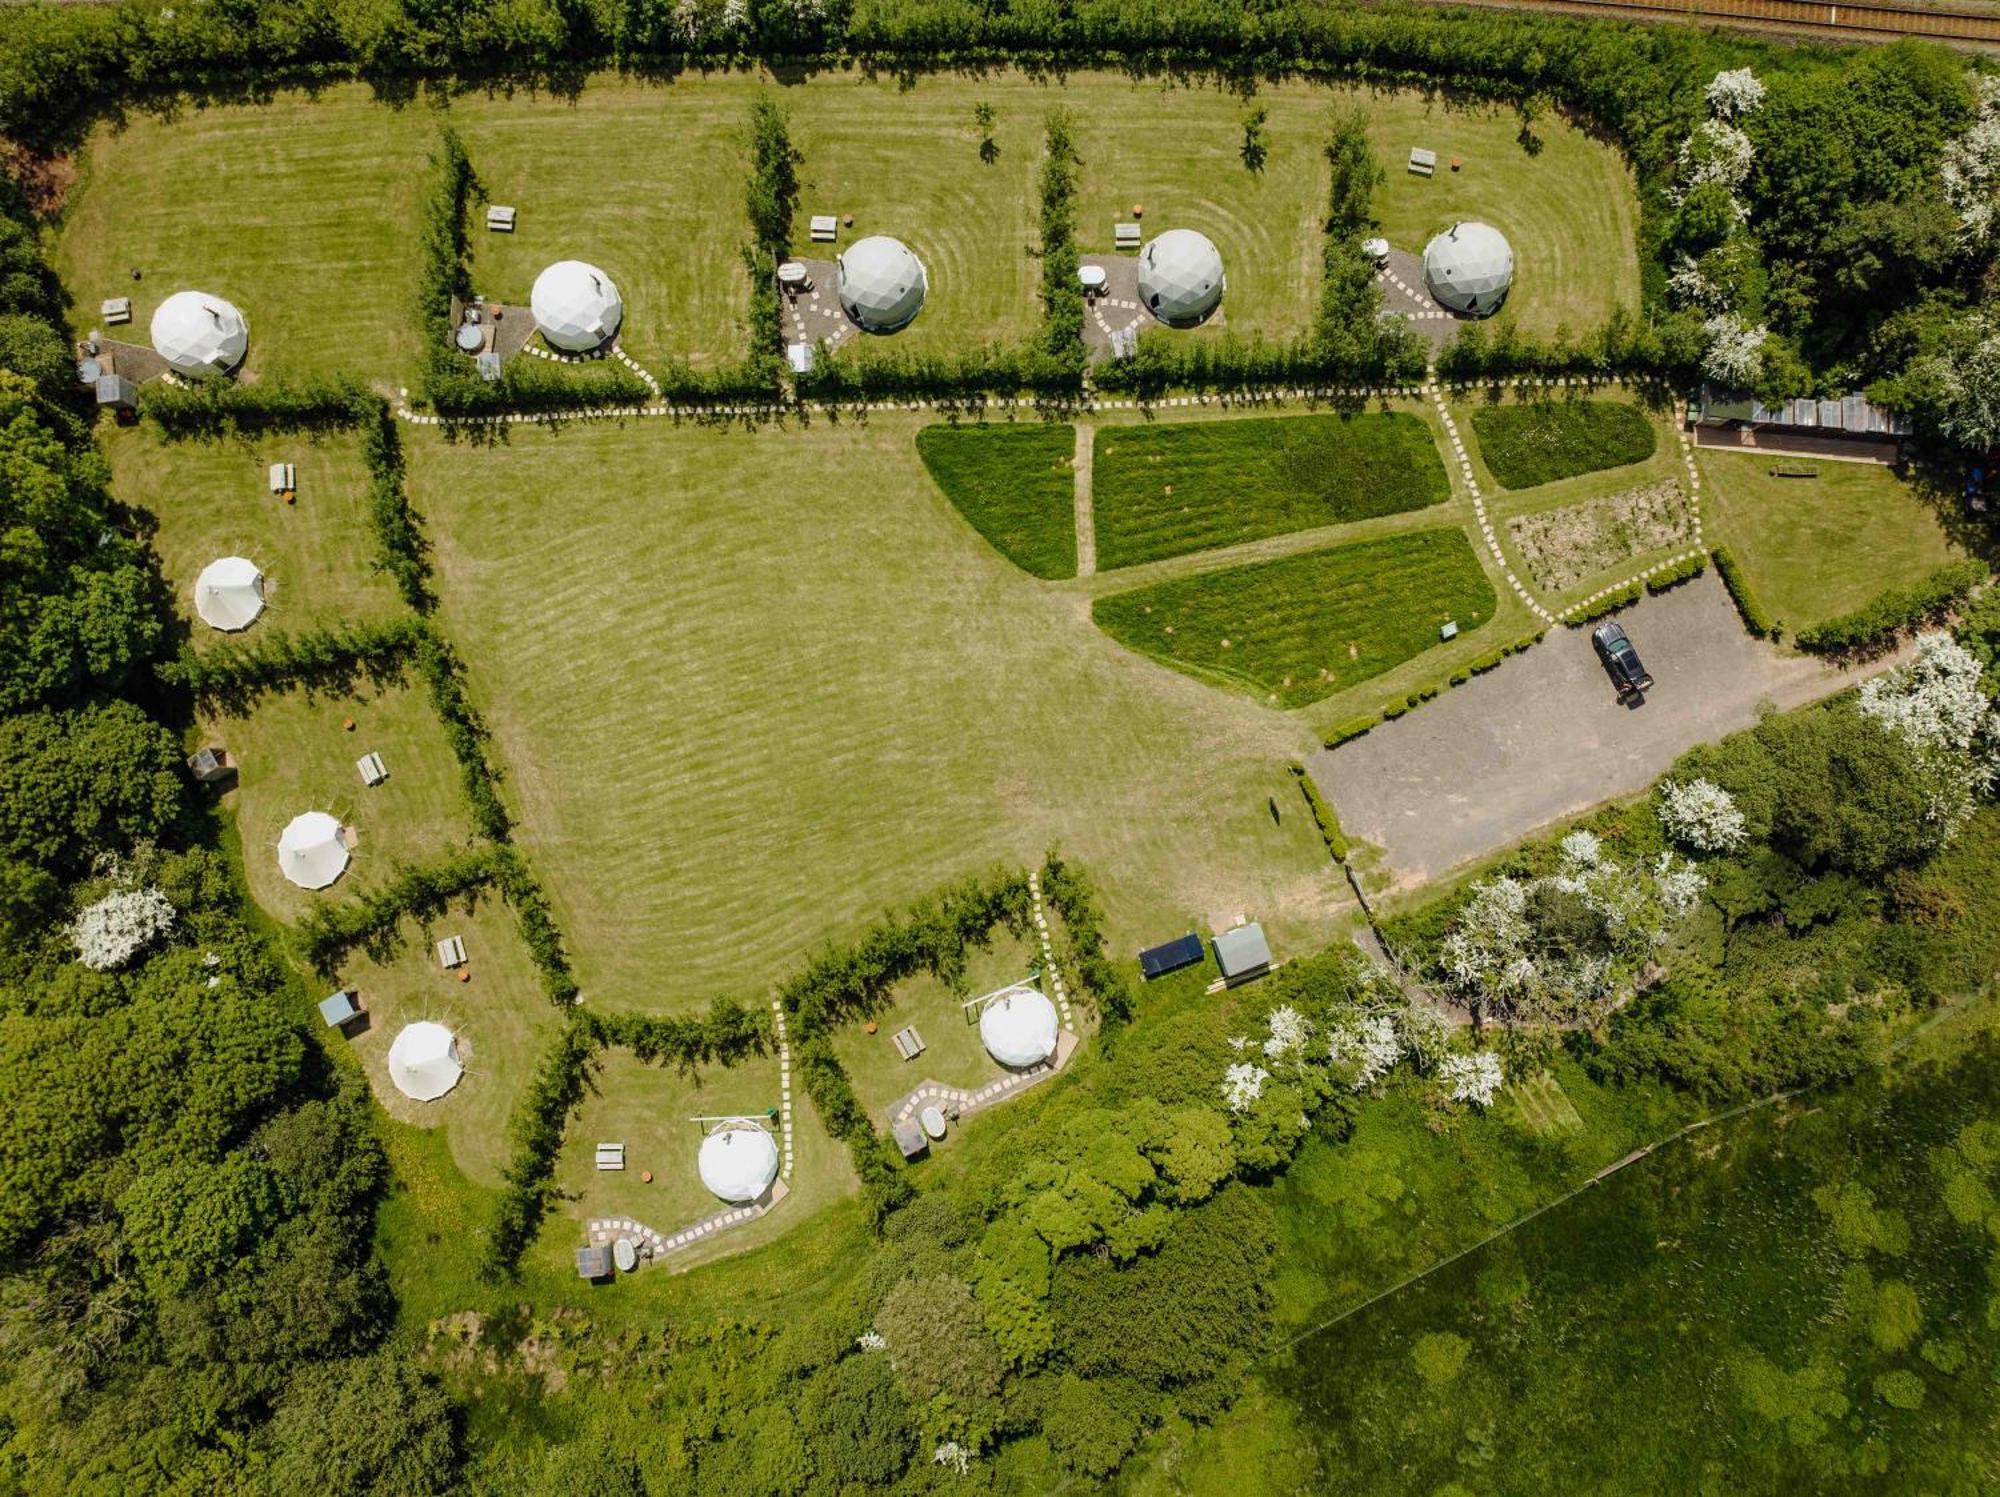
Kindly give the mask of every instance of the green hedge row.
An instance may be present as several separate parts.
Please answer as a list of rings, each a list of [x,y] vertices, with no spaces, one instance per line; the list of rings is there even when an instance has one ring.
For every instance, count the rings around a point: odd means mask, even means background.
[[[1129,1022],[1135,1009],[1132,985],[1124,971],[1107,956],[1102,914],[1093,885],[1083,868],[1067,863],[1053,847],[1046,855],[1040,876],[1042,897],[1062,920],[1081,986],[1093,998],[1102,1024],[1108,1026]]]
[[[315,379],[282,378],[245,385],[229,379],[209,379],[191,383],[149,382],[140,394],[140,413],[172,440],[216,439],[233,433],[285,430],[310,431],[341,429],[369,423],[382,401],[360,381],[338,375]]]
[[[261,634],[252,642],[224,644],[198,651],[185,643],[175,658],[158,666],[159,677],[169,685],[238,711],[265,694],[303,686],[335,690],[362,679],[379,682],[397,679],[414,647],[429,633],[422,621],[408,618],[376,622],[359,622],[342,628]]]
[[[1886,591],[1861,608],[1797,633],[1797,643],[1804,649],[1819,652],[1849,650],[1875,645],[1896,631],[1929,620],[1959,603],[1990,576],[1988,567],[1981,561],[1966,559],[1941,567],[1917,583]]]
[[[1303,764],[1294,761],[1288,767],[1299,784],[1303,795],[1330,854],[1336,862],[1345,863],[1351,849],[1334,807],[1325,798]]]
[[[1335,748],[1346,742],[1364,735],[1384,721],[1398,718],[1439,694],[1440,687],[1435,683],[1387,706],[1379,713],[1344,720],[1327,731],[1323,739],[1324,747]],[[1475,657],[1450,673],[1445,684],[1451,686],[1463,685],[1472,677],[1492,670],[1509,657],[1530,647],[1545,637],[1546,630],[1540,630]]]
[[[427,685],[452,751],[460,766],[461,787],[478,831],[497,842],[507,841],[512,823],[496,789],[499,776],[486,751],[489,734],[465,690],[463,666],[447,640],[434,629],[423,628],[411,644],[412,658]]]
[[[1278,344],[1230,335],[1190,340],[1155,330],[1141,333],[1134,357],[1102,364],[1093,373],[1094,383],[1104,392],[1151,400],[1175,388],[1230,393],[1280,386],[1317,388],[1335,384],[1416,384],[1424,378],[1424,361],[1420,348],[1386,339],[1372,343],[1365,357],[1353,359],[1311,337]]]
[[[751,1055],[768,1053],[774,1038],[769,1012],[748,1009],[728,997],[717,997],[702,1017],[578,1012],[578,1022],[588,1025],[599,1046],[630,1050],[643,1064],[671,1066],[685,1075],[704,1065],[732,1065]]]
[[[576,1013],[553,1041],[509,1119],[511,1155],[504,1172],[500,1205],[486,1246],[485,1268],[490,1278],[501,1279],[513,1276],[556,1198],[554,1176],[568,1124],[583,1102],[597,1060],[598,1036],[589,1022]]]
[[[1039,178],[1043,317],[1040,349],[1047,358],[1068,371],[1070,384],[1080,384],[1084,363],[1083,335],[1086,307],[1078,274],[1080,259],[1075,239],[1075,200],[1080,159],[1076,151],[1069,112],[1058,106],[1047,114],[1045,157]]]
[[[1672,566],[1649,574],[1645,580],[1646,590],[1652,594],[1664,593],[1706,572],[1708,560],[1706,553],[1698,553]]]
[[[357,948],[379,961],[388,959],[400,946],[399,924],[406,916],[424,926],[443,916],[454,900],[472,899],[499,879],[501,849],[483,848],[453,854],[430,864],[399,866],[387,884],[358,898],[341,902],[317,901],[297,925],[297,933],[305,958],[320,975],[329,976]]]
[[[1711,553],[1718,571],[1748,630],[1757,637],[1775,639],[1782,633],[1782,625],[1766,612],[1733,554],[1726,546],[1718,546]]]
[[[386,401],[374,399],[372,409],[361,423],[362,455],[370,476],[369,517],[377,548],[376,566],[390,576],[406,604],[420,614],[429,615],[436,603],[428,557],[429,547],[407,493],[405,465],[395,414]]]
[[[1565,615],[1566,621],[1574,626],[1591,622],[1633,605],[1644,595],[1644,584],[1635,580]]]
[[[827,1035],[815,1034],[794,1039],[790,1047],[795,1075],[815,1107],[825,1131],[845,1145],[862,1187],[863,1201],[876,1225],[916,1194],[901,1163],[900,1152],[876,1127],[862,1107]]]

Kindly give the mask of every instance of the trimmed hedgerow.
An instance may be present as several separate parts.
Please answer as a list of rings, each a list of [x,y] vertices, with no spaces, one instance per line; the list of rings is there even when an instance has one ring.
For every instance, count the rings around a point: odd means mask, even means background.
[[[192,383],[149,382],[140,396],[140,413],[171,440],[217,439],[235,432],[320,431],[348,428],[367,422],[381,402],[362,382],[343,375],[311,379],[282,377],[248,386],[228,379],[210,379]]]
[[[1816,626],[1799,631],[1796,641],[1803,649],[1822,652],[1856,649],[1871,646],[1900,630],[1936,617],[1961,601],[1990,575],[1984,562],[1968,559],[1948,564],[1914,584],[1885,591],[1863,607]]]
[[[1719,574],[1732,598],[1747,629],[1755,636],[1775,639],[1781,632],[1782,625],[1766,612],[1741,567],[1728,547],[1716,547],[1711,553]]]
[[[1658,444],[1655,424],[1638,405],[1625,401],[1577,399],[1545,399],[1476,407],[1470,416],[1483,461],[1503,488],[1519,490],[1586,473],[1633,464],[1651,458]]]
[[[1566,615],[1567,621],[1574,625],[1593,621],[1628,607],[1637,602],[1644,593],[1643,584],[1636,580],[1626,585],[1614,590]]]
[[[594,1028],[579,1013],[557,1035],[515,1107],[509,1122],[511,1156],[503,1173],[504,1183],[499,1208],[486,1247],[485,1268],[490,1278],[512,1277],[556,1198],[554,1174],[568,1124],[581,1105],[597,1062],[598,1042]]]
[[[1298,782],[1313,818],[1331,856],[1336,862],[1345,863],[1351,849],[1335,809],[1326,799],[1303,764],[1294,762],[1289,765],[1290,771]]]
[[[401,944],[399,925],[406,916],[422,926],[442,916],[455,900],[473,898],[498,878],[500,857],[499,849],[485,848],[455,854],[429,864],[398,867],[388,883],[354,900],[316,903],[298,923],[297,933],[305,959],[322,975],[331,975],[356,948],[381,961],[389,957]]]
[[[362,455],[370,475],[369,515],[377,546],[376,566],[390,576],[406,604],[421,615],[430,613],[436,604],[428,558],[429,546],[406,491],[403,451],[394,413],[386,402],[376,399],[368,416],[361,423]]]
[[[1650,573],[1645,579],[1646,590],[1652,594],[1664,593],[1705,572],[1708,560],[1706,553],[1698,553],[1669,567]]]
[[[1078,272],[1079,256],[1074,235],[1078,161],[1069,112],[1059,106],[1047,113],[1045,157],[1038,181],[1040,198],[1043,320],[1041,340],[1043,354],[1070,370],[1079,382],[1084,364],[1083,335],[1085,308]]]
[[[1040,877],[1042,897],[1061,919],[1081,986],[1093,999],[1101,1022],[1107,1026],[1129,1022],[1134,1010],[1132,989],[1124,974],[1107,956],[1102,917],[1094,886],[1083,869],[1065,861],[1053,847],[1046,854]]]
[[[398,679],[416,643],[429,632],[420,620],[400,619],[380,622],[359,622],[340,628],[306,630],[288,634],[262,634],[253,641],[198,650],[184,644],[177,656],[157,667],[163,682],[237,711],[264,695],[303,686],[327,689],[341,688],[361,679],[377,682]]]

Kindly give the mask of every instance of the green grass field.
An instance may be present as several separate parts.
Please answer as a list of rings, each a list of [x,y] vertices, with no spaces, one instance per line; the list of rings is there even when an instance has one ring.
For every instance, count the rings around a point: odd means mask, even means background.
[[[549,1002],[509,909],[495,896],[484,896],[470,909],[456,905],[427,930],[403,921],[403,947],[383,962],[357,951],[341,968],[340,983],[356,990],[371,1019],[367,1028],[348,1041],[329,1035],[329,1044],[348,1047],[361,1064],[385,1113],[402,1123],[444,1131],[453,1163],[476,1186],[497,1187],[509,1156],[507,1121],[543,1050],[563,1019]],[[464,1072],[459,1084],[443,1097],[427,1103],[405,1098],[388,1080],[387,1051],[402,1026],[420,1019],[446,1023],[458,1039]],[[439,966],[433,943],[450,935],[461,936],[467,949],[466,982]]]
[[[1269,158],[1259,174],[1240,160],[1245,101],[1232,91],[1080,71],[1057,79],[1001,70],[979,76],[816,73],[777,85],[803,156],[800,212],[855,216],[842,241],[877,231],[902,236],[927,263],[932,291],[923,315],[886,347],[940,350],[1025,337],[1039,321],[1034,180],[1048,108],[1070,109],[1081,155],[1077,234],[1085,251],[1110,251],[1113,225],[1143,206],[1146,230],[1197,227],[1218,243],[1230,281],[1222,312],[1204,331],[1288,339],[1309,326],[1319,278],[1328,105],[1359,102],[1388,175],[1377,206],[1390,240],[1413,251],[1457,217],[1486,217],[1511,237],[1518,275],[1505,317],[1537,333],[1589,327],[1637,300],[1636,193],[1615,152],[1555,118],[1542,121],[1542,154],[1523,151],[1512,111],[1291,81],[1259,84]],[[433,112],[382,101],[363,85],[341,84],[167,116],[136,112],[93,133],[65,208],[56,256],[82,332],[103,297],[133,295],[137,317],[121,334],[143,343],[152,308],[171,290],[195,286],[236,300],[251,321],[250,377],[343,372],[393,385],[408,376],[416,349],[412,312],[417,204],[436,127]],[[524,305],[535,274],[555,258],[587,258],[611,272],[626,300],[624,340],[634,357],[712,365],[741,357],[749,286],[742,266],[745,109],[766,74],[716,72],[660,85],[596,74],[575,92],[463,91],[447,106],[491,198],[521,210],[513,237],[475,229],[474,279],[481,294]],[[1418,180],[1401,169],[1413,143],[1464,157],[1463,171]],[[995,106],[998,160],[982,163],[971,108],[981,99]]]
[[[1487,469],[1506,489],[1521,490],[1581,474],[1643,462],[1655,453],[1658,437],[1655,424],[1638,405],[1625,401],[1575,400],[1545,400],[1475,406],[1471,421]]]
[[[56,259],[64,283],[76,298],[72,316],[79,332],[98,324],[97,307],[105,297],[132,296],[135,320],[106,334],[146,345],[151,313],[172,291],[195,288],[231,299],[243,310],[251,328],[246,374],[258,378],[343,373],[382,378],[402,369],[413,354],[414,224],[429,137],[426,111],[388,107],[366,87],[357,84],[278,94],[266,104],[215,106],[163,115],[136,109],[94,130],[83,156],[84,172],[67,199]]]
[[[1816,479],[1785,479],[1770,474],[1775,460],[1766,454],[1701,451],[1698,456],[1715,533],[1712,544],[1728,544],[1766,610],[1790,631],[1808,627],[1855,609],[1890,588],[1912,583],[1960,554],[1914,486],[1888,469],[1874,465],[1818,460]]]
[[[751,432],[642,422],[509,429],[505,443],[468,448],[419,431],[408,439],[411,491],[435,541],[444,622],[465,658],[522,823],[518,838],[550,890],[589,1002],[662,1011],[704,1004],[718,991],[748,994],[792,970],[816,942],[853,931],[880,911],[1001,858],[1024,863],[1057,841],[1100,879],[1115,939],[1132,947],[1214,909],[1259,911],[1280,947],[1326,939],[1343,904],[1306,818],[1272,825],[1267,796],[1296,797],[1283,764],[1315,741],[1305,726],[1151,666],[1098,633],[1079,590],[1035,581],[990,550],[937,490],[914,450],[923,417],[875,411],[866,422]]]
[[[1377,674],[1435,645],[1441,624],[1455,619],[1464,634],[1494,616],[1495,593],[1462,530],[1423,530],[1163,582],[1096,600],[1092,615],[1111,638],[1182,671],[1229,683],[1285,707],[1303,706]]]
[[[149,513],[157,525],[152,539],[178,615],[187,622],[196,648],[206,648],[230,638],[195,619],[192,594],[196,577],[211,560],[237,553],[255,562],[265,574],[267,607],[242,637],[394,615],[402,606],[391,580],[372,569],[373,547],[367,526],[368,476],[354,439],[289,437],[171,444],[144,427],[108,430],[104,437],[116,492],[128,503]],[[298,501],[289,507],[268,490],[268,466],[276,460],[292,461],[297,469]]]
[[[1004,556],[1034,576],[1052,580],[1074,576],[1077,569],[1074,456],[1076,432],[1072,426],[1033,423],[1019,425],[931,426],[917,434],[917,451],[937,485],[971,525]]]
[[[1448,498],[1450,486],[1427,424],[1405,412],[1378,412],[1351,416],[1314,415],[1207,422],[1103,427],[1096,436],[1093,481],[1095,527],[1100,567],[1111,569],[1270,536],[1422,508]]]
[[[420,686],[361,687],[351,696],[296,691],[264,697],[245,715],[211,717],[200,726],[200,741],[224,744],[240,764],[237,781],[223,799],[235,809],[250,890],[263,909],[291,921],[319,902],[344,900],[385,883],[399,863],[431,860],[470,840],[456,764],[428,696]],[[282,830],[294,816],[310,810],[328,811],[353,830],[359,840],[341,880],[323,891],[306,891],[285,880],[277,865],[276,848]],[[381,753],[390,777],[376,787],[363,784],[354,761],[370,751]],[[357,723],[351,733],[342,724],[350,715]]]

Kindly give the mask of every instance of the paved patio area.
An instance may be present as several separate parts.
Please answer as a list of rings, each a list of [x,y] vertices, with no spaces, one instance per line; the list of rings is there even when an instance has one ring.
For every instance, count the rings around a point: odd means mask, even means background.
[[[1812,657],[1784,654],[1746,634],[1723,585],[1712,570],[1675,590],[1647,599],[1619,615],[1657,683],[1642,706],[1622,705],[1595,655],[1587,629],[1552,629],[1541,644],[1407,714],[1307,761],[1314,781],[1332,801],[1348,834],[1380,847],[1399,888],[1437,878],[1608,799],[1640,791],[1688,748],[1751,726],[1762,702],[1786,709],[1827,696],[1895,663],[1895,655],[1845,672]]]

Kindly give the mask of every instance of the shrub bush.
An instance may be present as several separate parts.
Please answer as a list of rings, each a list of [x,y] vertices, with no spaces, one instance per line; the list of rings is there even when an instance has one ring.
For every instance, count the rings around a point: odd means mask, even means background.
[[[1325,747],[1332,748],[1370,732],[1383,719],[1378,715],[1370,715],[1346,720],[1337,724],[1328,731],[1323,741]]]
[[[1671,566],[1651,573],[1644,579],[1647,592],[1654,594],[1663,593],[1705,572],[1708,559],[1706,555],[1698,553]]]
[[[1781,634],[1781,625],[1767,614],[1751,588],[1746,576],[1727,547],[1716,547],[1711,554],[1719,574],[1730,594],[1747,629],[1757,637],[1776,639]]]
[[[1928,577],[1908,586],[1888,590],[1857,610],[1798,632],[1797,643],[1804,649],[1821,652],[1857,649],[1877,644],[1896,631],[1933,619],[1959,602],[1991,575],[1983,562],[1967,558],[1939,568]]]
[[[570,1119],[580,1107],[597,1057],[598,1035],[579,1015],[564,1027],[542,1059],[534,1077],[516,1105],[509,1123],[511,1156],[504,1172],[500,1204],[486,1248],[485,1269],[491,1278],[511,1277],[536,1236],[555,1198],[554,1173]]]
[[[1643,594],[1643,583],[1634,581],[1605,595],[1594,602],[1585,605],[1565,615],[1572,625],[1587,623],[1628,607],[1637,602]]]
[[[330,376],[318,379],[279,379],[248,385],[225,379],[210,379],[192,383],[149,382],[141,393],[140,410],[170,440],[215,439],[237,431],[319,431],[360,426],[371,420],[381,400],[362,383],[349,377]]]
[[[265,694],[304,686],[322,689],[343,689],[362,679],[379,682],[397,679],[413,649],[429,632],[420,620],[402,619],[378,622],[362,622],[336,629],[312,629],[290,634],[263,634],[254,641],[199,650],[184,644],[178,655],[157,668],[164,682],[238,712]]]
[[[1294,762],[1288,767],[1299,784],[1310,811],[1331,856],[1336,862],[1345,863],[1350,850],[1350,845],[1341,826],[1335,809],[1325,798],[1303,764]]]
[[[1131,1019],[1134,1008],[1132,988],[1123,971],[1107,957],[1101,914],[1093,884],[1081,868],[1068,864],[1053,847],[1046,855],[1040,878],[1043,899],[1061,917],[1081,987],[1091,996],[1104,1025],[1123,1024]]]

